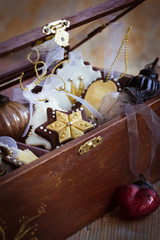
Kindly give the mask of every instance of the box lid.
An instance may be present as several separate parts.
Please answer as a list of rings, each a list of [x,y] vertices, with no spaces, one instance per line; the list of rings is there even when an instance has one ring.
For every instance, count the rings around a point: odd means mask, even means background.
[[[120,0],[122,1],[116,0],[110,0],[106,2],[105,2],[94,7],[89,8],[76,13],[71,16],[66,17],[65,19],[70,22],[70,27],[69,25],[68,31],[73,29],[101,18],[103,17],[119,11],[124,10],[124,12],[122,12],[109,22],[109,24],[117,20],[124,15],[136,7],[141,3],[145,1],[146,0]],[[35,29],[26,33],[19,35],[8,40],[0,43],[0,56],[2,56],[12,52],[34,44],[37,41],[41,39],[45,39],[46,37],[45,33],[42,32],[42,27]]]

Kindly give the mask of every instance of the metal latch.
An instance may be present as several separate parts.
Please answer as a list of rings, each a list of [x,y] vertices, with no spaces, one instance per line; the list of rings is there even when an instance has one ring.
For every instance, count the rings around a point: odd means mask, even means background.
[[[78,153],[81,155],[90,151],[95,148],[100,144],[102,143],[103,139],[101,136],[97,136],[99,137],[96,137],[90,140],[83,145],[79,148]]]
[[[42,32],[46,34],[47,35],[53,34],[55,35],[55,39],[54,39],[56,43],[60,46],[61,46],[65,47],[69,45],[69,34],[70,33],[66,32],[66,27],[67,29],[70,25],[70,22],[66,20],[57,20],[57,21],[49,23],[47,26],[44,26]]]

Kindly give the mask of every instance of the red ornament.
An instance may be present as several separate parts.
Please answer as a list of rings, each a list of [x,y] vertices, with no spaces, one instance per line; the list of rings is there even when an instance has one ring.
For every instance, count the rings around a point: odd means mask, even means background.
[[[159,196],[150,183],[146,181],[144,177],[142,177],[144,178],[137,181],[132,184],[124,185],[119,189],[116,195],[116,202],[117,204],[120,208],[123,213],[127,216],[135,218],[144,216],[149,214],[153,212],[159,207],[160,203],[160,198]]]

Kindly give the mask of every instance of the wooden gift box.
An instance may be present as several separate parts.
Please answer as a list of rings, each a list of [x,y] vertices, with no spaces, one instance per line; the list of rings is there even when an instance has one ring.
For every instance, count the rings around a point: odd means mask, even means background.
[[[67,143],[63,146],[50,152],[44,154],[43,151],[39,153],[40,157],[35,161],[28,165],[15,170],[7,175],[0,177],[0,239],[15,240],[23,239],[56,240],[65,239],[89,223],[102,216],[108,211],[115,207],[113,201],[115,191],[120,185],[132,182],[135,178],[129,167],[129,145],[126,118],[124,113],[118,117],[106,123],[78,138]],[[117,11],[125,9],[126,13],[143,1],[121,1],[117,0],[104,3],[90,9],[85,10],[67,18],[71,23],[70,30],[81,25],[97,19]],[[25,62],[24,63],[12,68],[7,72],[1,74],[0,79],[1,88],[0,93],[9,96],[14,88],[18,86],[18,81],[12,81],[24,71],[26,77],[26,83],[31,82],[34,78],[32,66]],[[33,31],[19,36],[0,44],[0,54],[1,56],[33,44],[38,40],[47,37],[42,32],[42,27]],[[150,160],[151,134],[147,126],[141,116],[138,116],[138,121],[140,140],[139,167],[139,172],[144,172],[148,167]],[[160,147],[157,147],[156,155],[151,170],[149,181],[152,183],[160,178]],[[102,142],[97,147],[92,149],[92,143],[90,152],[80,155],[78,152],[82,145],[96,138],[97,143],[102,138]],[[145,102],[155,111],[155,113],[160,117],[160,95]],[[122,80],[122,85],[129,76],[127,74]],[[34,151],[41,151],[39,148],[29,147]]]

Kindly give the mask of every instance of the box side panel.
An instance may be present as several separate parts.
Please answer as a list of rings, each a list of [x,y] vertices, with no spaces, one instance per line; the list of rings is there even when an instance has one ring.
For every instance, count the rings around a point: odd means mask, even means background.
[[[39,239],[56,240],[65,239],[72,234],[104,214],[114,206],[113,202],[115,191],[121,184],[126,184],[136,179],[130,170],[129,165],[129,147],[126,120],[124,116],[120,116],[117,121],[111,121],[111,125],[107,124],[86,134],[81,138],[67,144],[59,150],[59,154],[54,155],[52,152],[46,155],[48,159],[46,160],[44,155],[40,160],[40,165],[34,165],[23,172],[15,177],[9,179],[0,184],[0,204],[4,207],[0,209],[0,217],[3,221],[0,225],[2,230],[0,234],[5,236],[7,240],[19,239],[23,234],[23,239],[27,240],[35,236]],[[151,135],[149,130],[141,117],[138,117],[138,123],[140,131],[140,141],[139,172],[144,172],[149,164],[150,158]],[[103,136],[103,142],[93,150],[83,155],[78,154],[79,147],[87,141],[98,135]],[[160,153],[160,146],[158,146],[156,156],[152,168],[151,175],[149,180],[153,182],[160,178],[160,163],[159,159]],[[152,107],[160,117],[160,101],[158,101]]]

